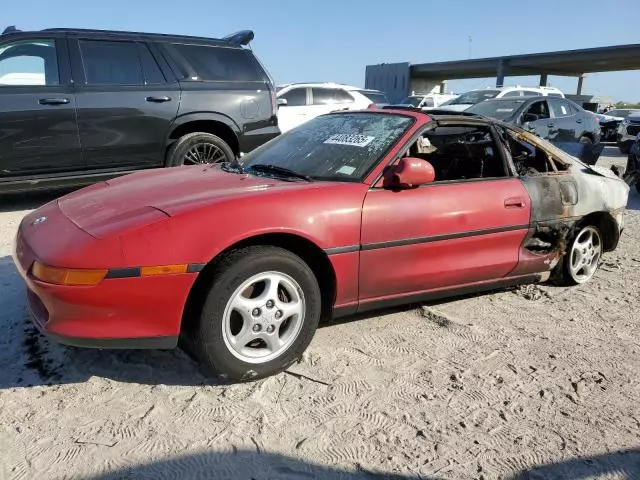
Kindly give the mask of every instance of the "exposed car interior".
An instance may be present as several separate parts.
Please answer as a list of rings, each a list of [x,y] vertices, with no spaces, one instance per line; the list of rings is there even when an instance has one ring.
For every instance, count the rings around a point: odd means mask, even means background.
[[[406,153],[406,156],[420,158],[431,163],[436,173],[435,182],[456,181],[485,178],[498,178],[508,176],[508,172],[489,128],[482,126],[440,126],[427,130],[413,143]]]
[[[515,132],[507,129],[498,129],[506,141],[506,146],[510,153],[517,173],[522,176],[558,172],[568,169],[565,165],[555,161],[548,153],[532,144],[517,136]]]
[[[550,118],[549,109],[546,101],[540,101],[532,103],[523,113],[523,116],[528,114],[536,116],[538,120]]]

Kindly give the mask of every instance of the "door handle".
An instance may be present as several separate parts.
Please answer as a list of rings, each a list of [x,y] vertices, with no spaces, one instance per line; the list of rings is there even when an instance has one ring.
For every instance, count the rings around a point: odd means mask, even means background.
[[[67,98],[44,98],[39,100],[39,104],[44,105],[58,105],[69,104],[70,100]]]
[[[171,98],[167,96],[158,96],[160,97],[154,96],[150,96],[146,97],[146,102],[159,103],[167,102],[171,101]]]
[[[505,208],[523,208],[527,205],[526,204],[525,200],[519,197],[512,197],[514,198],[509,198],[504,201],[504,204]]]
[[[553,123],[548,123],[547,126],[549,127],[553,127],[556,125]]]
[[[576,123],[580,123],[578,124],[582,123],[582,119],[578,119],[577,118]]]

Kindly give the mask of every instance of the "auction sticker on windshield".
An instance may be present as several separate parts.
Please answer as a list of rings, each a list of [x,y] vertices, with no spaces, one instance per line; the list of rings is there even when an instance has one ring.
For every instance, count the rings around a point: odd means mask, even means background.
[[[351,146],[364,147],[370,144],[376,137],[371,136],[367,136],[358,134],[334,134],[322,143],[329,144],[334,144]]]

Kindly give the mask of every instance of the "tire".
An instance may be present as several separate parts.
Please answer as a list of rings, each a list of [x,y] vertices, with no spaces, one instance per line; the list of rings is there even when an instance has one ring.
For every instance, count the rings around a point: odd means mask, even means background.
[[[569,243],[567,251],[559,265],[556,267],[555,278],[555,283],[567,286],[582,284],[588,282],[596,272],[599,266],[603,251],[603,240],[602,235],[599,229],[593,225],[583,225],[576,228],[577,233],[572,237]],[[587,262],[580,267],[582,259]],[[591,242],[587,241],[591,237]]]
[[[179,138],[168,150],[166,160],[166,167],[172,167],[186,165],[231,162],[235,157],[234,152],[224,140],[217,136],[209,133],[201,132],[193,132],[185,135]]]
[[[586,136],[582,136],[579,140],[579,143],[584,144],[588,144],[592,145],[593,143],[594,142],[590,138]]]
[[[321,316],[321,294],[317,279],[308,265],[300,258],[287,250],[271,246],[252,246],[231,253],[220,262],[213,273],[213,283],[208,293],[198,322],[190,336],[193,344],[193,350],[204,371],[232,381],[256,380],[283,371],[300,357],[311,341]],[[276,284],[278,295],[269,295],[269,285]],[[296,303],[283,301],[282,295],[298,299]],[[246,283],[250,283],[254,286],[250,294]],[[290,313],[297,311],[301,314]]]
[[[626,155],[630,153],[631,147],[632,144],[628,143],[630,142],[619,142],[618,145],[618,147],[621,153]]]
[[[637,193],[639,193],[640,195],[640,183],[636,183],[635,186]]]

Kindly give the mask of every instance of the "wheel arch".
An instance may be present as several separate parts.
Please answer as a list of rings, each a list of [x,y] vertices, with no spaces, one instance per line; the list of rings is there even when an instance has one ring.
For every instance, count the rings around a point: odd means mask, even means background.
[[[280,247],[297,255],[311,268],[318,281],[322,297],[322,314],[324,318],[330,314],[337,294],[337,279],[335,271],[328,256],[317,244],[302,236],[292,233],[264,233],[245,238],[234,243],[216,254],[204,267],[199,273],[188,295],[183,312],[181,327],[181,331],[194,325],[200,314],[206,296],[214,279],[213,272],[220,261],[229,253],[246,247],[259,245]]]
[[[223,139],[231,148],[237,156],[239,153],[239,136],[241,132],[237,124],[230,118],[224,115],[215,113],[199,112],[201,113],[191,113],[177,118],[173,123],[166,141],[165,156],[172,144],[178,139],[184,135],[196,132],[203,132],[213,134]]]
[[[603,241],[604,251],[607,252],[614,250],[616,248],[620,238],[620,233],[617,222],[613,216],[608,212],[600,211],[598,212],[594,212],[582,218],[576,225],[573,231],[577,231],[581,227],[588,225],[593,225],[600,231],[603,237]]]

